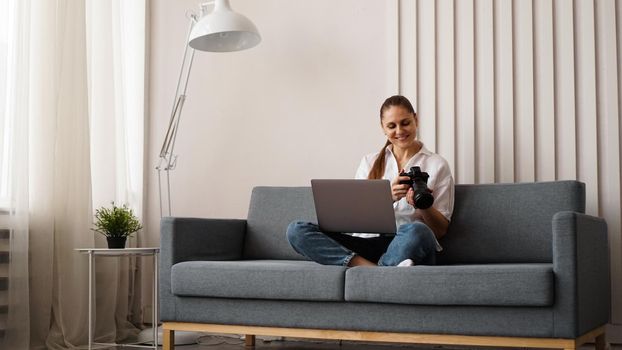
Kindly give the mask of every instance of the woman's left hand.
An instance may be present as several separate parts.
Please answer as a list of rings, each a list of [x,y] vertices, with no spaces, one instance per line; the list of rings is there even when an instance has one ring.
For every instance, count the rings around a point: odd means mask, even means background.
[[[418,221],[425,222],[424,217],[424,210],[418,209],[414,212],[413,220]],[[414,190],[411,188],[408,192],[406,196],[406,199],[408,203],[414,207]]]
[[[414,197],[414,191],[412,187],[410,187],[406,195],[406,199],[408,203],[414,207],[415,206]],[[428,190],[430,191],[428,192],[433,193],[433,190],[431,189]],[[417,209],[424,210],[424,209],[417,208]]]

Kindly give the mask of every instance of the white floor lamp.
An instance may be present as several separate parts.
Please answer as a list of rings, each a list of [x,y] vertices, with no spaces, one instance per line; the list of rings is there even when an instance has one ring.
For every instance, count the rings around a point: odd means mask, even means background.
[[[184,52],[172,110],[168,126],[159,156],[159,161],[157,166],[160,208],[160,217],[172,215],[170,176],[170,171],[175,169],[177,157],[174,153],[174,148],[183,107],[186,97],[186,92],[193,61],[195,50],[214,52],[227,52],[238,51],[254,47],[261,41],[261,37],[255,25],[246,17],[231,10],[229,0],[216,0],[202,3],[200,14],[190,14],[190,24],[186,41],[184,45]],[[176,332],[175,344],[195,343],[200,335],[187,332]],[[163,199],[161,175],[162,170],[166,172],[166,200]],[[152,332],[146,330],[139,335],[140,339]],[[159,334],[156,345],[161,343],[161,330]],[[163,208],[165,200],[167,204],[166,215]],[[213,3],[214,9],[210,12],[209,8]]]
[[[157,167],[160,205],[160,217],[164,216],[161,172],[166,171],[166,187],[167,217],[172,215],[170,176],[170,171],[175,169],[177,156],[173,153],[182,110],[186,97],[186,92],[195,50],[214,52],[227,52],[238,51],[254,47],[261,41],[261,37],[255,25],[246,17],[231,10],[229,0],[216,0],[201,4],[201,15],[190,14],[190,26],[187,39],[184,48],[184,52],[174,102],[168,126],[159,157],[159,163]],[[210,4],[214,4],[214,10],[209,12],[208,8]]]

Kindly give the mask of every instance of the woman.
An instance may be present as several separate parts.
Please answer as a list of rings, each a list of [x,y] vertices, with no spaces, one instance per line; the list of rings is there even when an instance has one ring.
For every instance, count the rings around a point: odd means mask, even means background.
[[[396,266],[431,265],[435,264],[436,252],[442,250],[438,241],[446,232],[453,211],[454,191],[454,181],[447,162],[444,158],[426,149],[422,142],[417,140],[418,118],[410,102],[404,96],[392,96],[385,100],[380,109],[380,118],[381,126],[387,138],[387,142],[379,152],[368,155],[363,158],[356,173],[356,179],[390,179],[396,222],[398,229],[395,236],[382,236],[377,234],[331,233],[320,232],[319,227],[313,223],[296,221],[290,224],[287,230],[287,238],[294,249],[300,254],[319,263],[327,265],[360,266]],[[398,174],[417,165],[430,176],[427,183],[434,196],[434,205],[426,209],[415,209],[414,204],[414,193],[411,186],[399,183],[410,178]]]

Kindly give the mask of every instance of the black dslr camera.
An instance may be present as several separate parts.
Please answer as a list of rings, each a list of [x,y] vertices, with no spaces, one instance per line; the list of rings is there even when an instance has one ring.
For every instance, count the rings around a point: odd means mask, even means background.
[[[403,176],[407,176],[411,179],[398,182],[401,184],[406,184],[412,187],[414,192],[414,199],[415,207],[421,209],[426,209],[430,207],[434,203],[434,198],[431,193],[427,186],[427,181],[429,177],[429,173],[421,171],[420,167],[416,166],[411,168],[409,172],[403,172],[398,175]]]

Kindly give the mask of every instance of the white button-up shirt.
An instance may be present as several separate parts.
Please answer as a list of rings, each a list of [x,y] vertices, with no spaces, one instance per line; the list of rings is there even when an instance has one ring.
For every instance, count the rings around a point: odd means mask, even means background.
[[[422,172],[426,172],[430,175],[427,184],[428,188],[432,189],[434,198],[433,207],[450,221],[454,204],[454,180],[449,166],[446,160],[441,156],[430,151],[422,144],[421,150],[408,160],[404,170],[408,172],[412,166],[419,166]],[[409,204],[405,197],[393,203],[397,228],[403,224],[410,223],[416,220],[416,208]],[[392,145],[385,147],[385,168],[382,179],[386,179],[392,182],[402,169],[398,169],[398,163],[392,151]],[[355,179],[367,179],[374,162],[378,156],[379,152],[376,152],[363,157],[355,175]],[[360,234],[353,234],[360,237],[375,237],[379,235],[375,234]],[[437,241],[437,247],[441,250],[440,246]]]

